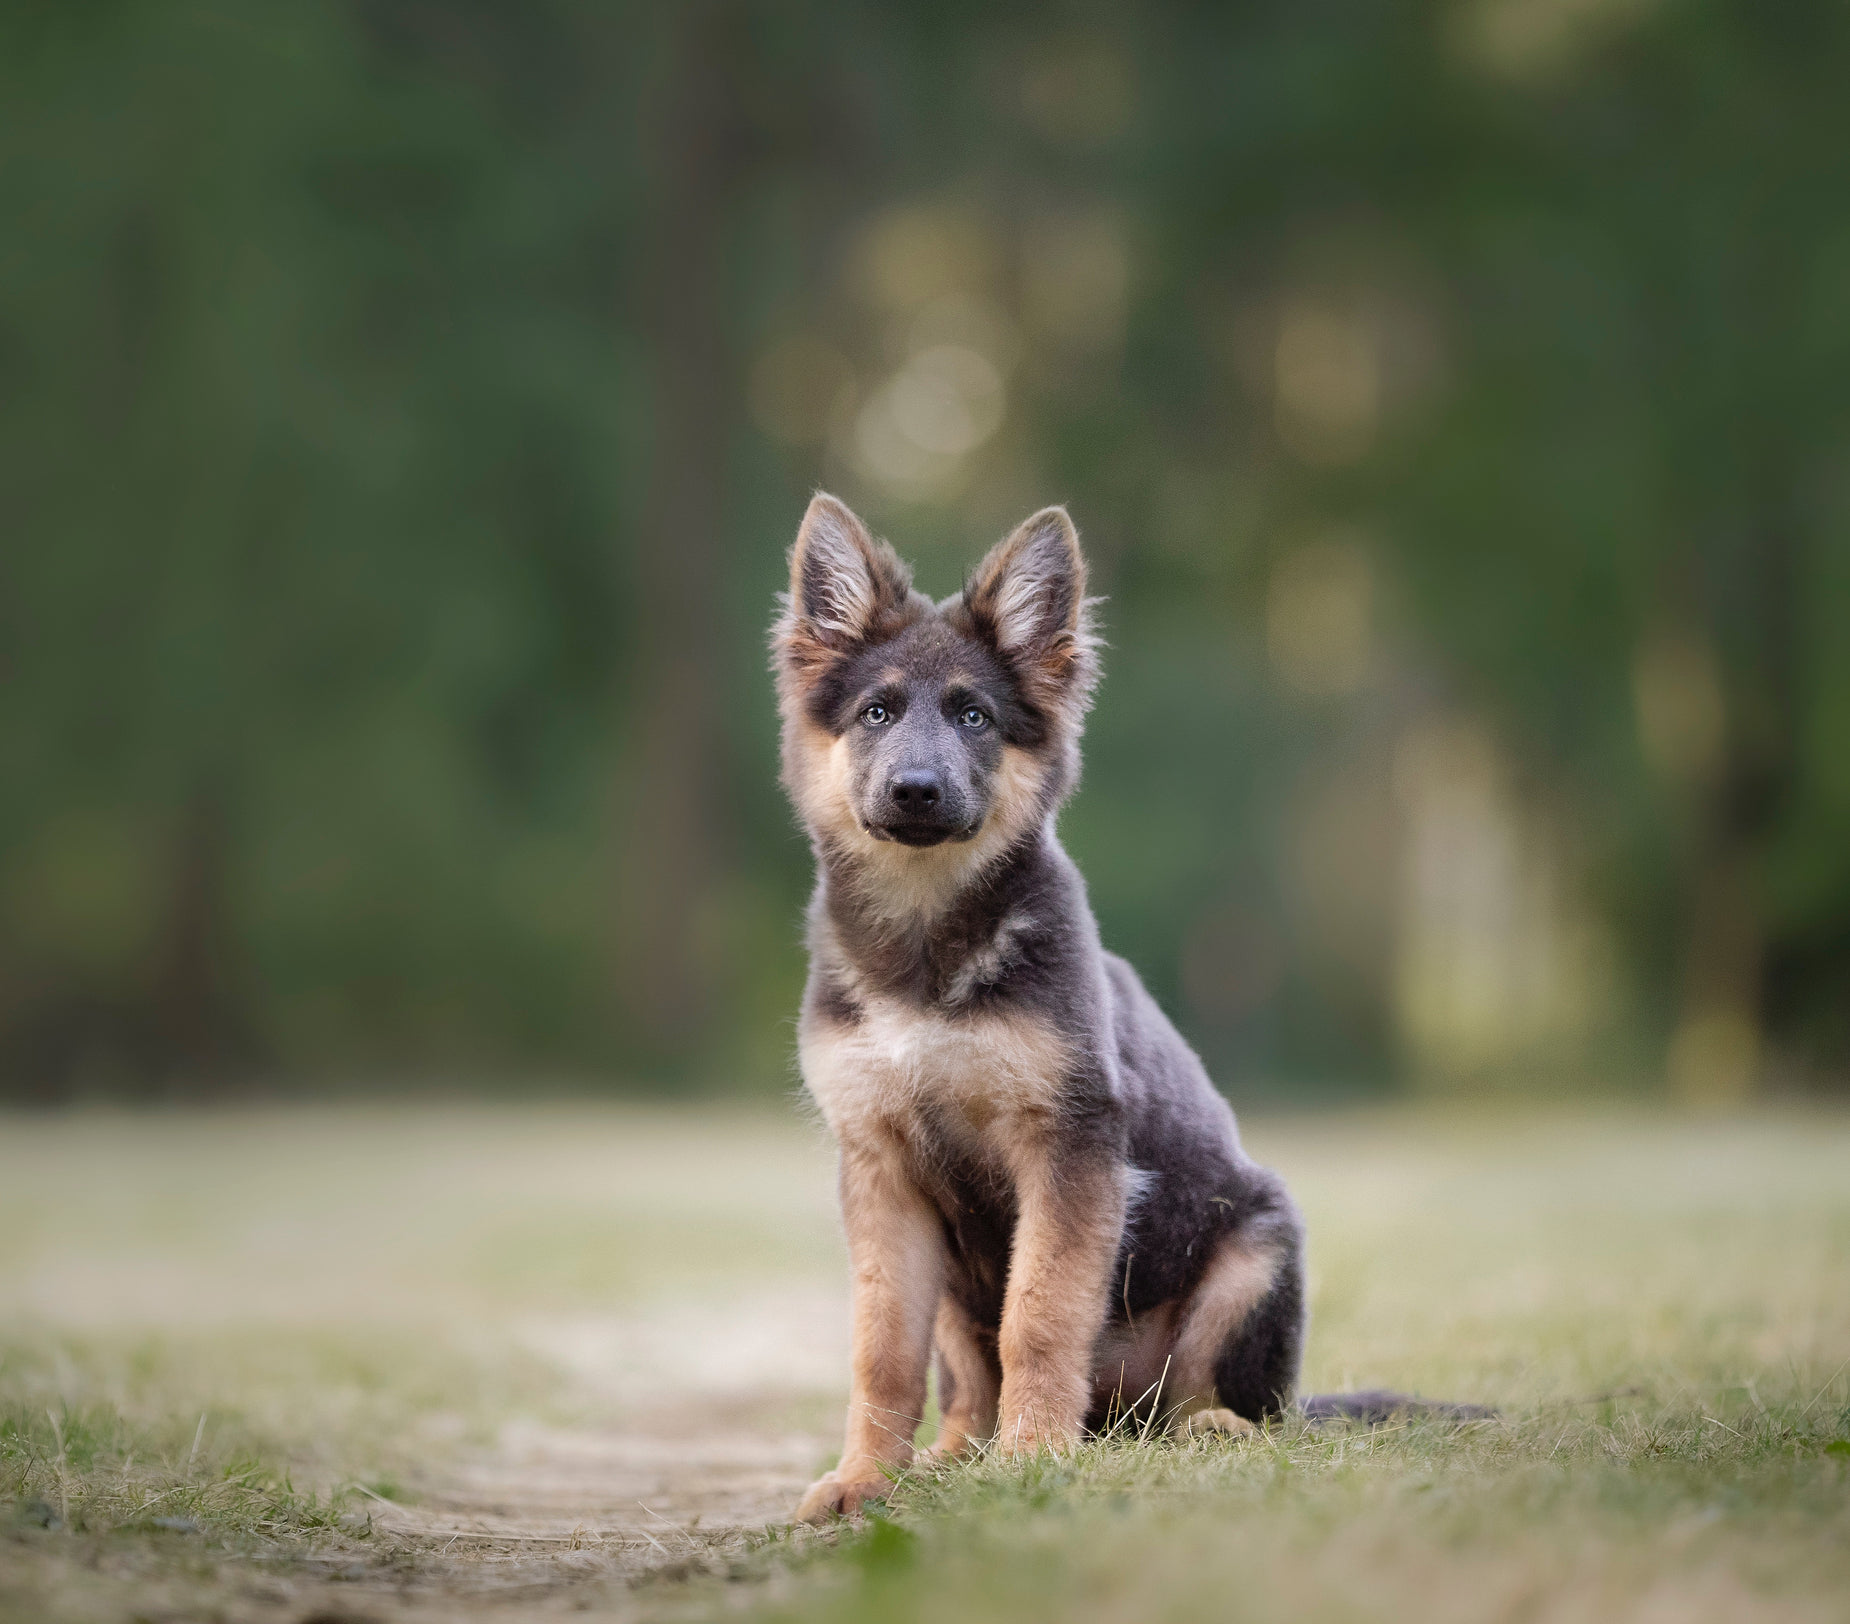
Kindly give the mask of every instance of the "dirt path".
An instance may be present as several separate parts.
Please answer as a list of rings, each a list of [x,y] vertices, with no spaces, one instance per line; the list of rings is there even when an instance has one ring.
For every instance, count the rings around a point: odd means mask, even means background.
[[[342,1553],[342,1566],[314,1562],[292,1580],[247,1585],[245,1594],[288,1615],[434,1617],[512,1610],[592,1616],[625,1613],[627,1594],[637,1582],[723,1572],[766,1528],[783,1523],[826,1444],[818,1434],[754,1429],[745,1415],[685,1410],[662,1414],[653,1430],[565,1431],[524,1423],[509,1426],[495,1449],[467,1457],[455,1468],[417,1487],[415,1503],[370,1502],[371,1531],[361,1551]]]
[[[340,1532],[229,1556],[186,1539],[9,1539],[0,1527],[0,1620],[118,1620],[147,1624],[222,1624],[232,1619],[284,1624],[418,1624],[438,1619],[655,1616],[687,1579],[727,1575],[765,1537],[809,1539],[785,1529],[785,1519],[831,1443],[825,1431],[794,1429],[777,1418],[791,1407],[786,1394],[666,1405],[643,1422],[598,1428],[509,1421],[489,1446],[449,1451],[384,1496],[352,1488]]]

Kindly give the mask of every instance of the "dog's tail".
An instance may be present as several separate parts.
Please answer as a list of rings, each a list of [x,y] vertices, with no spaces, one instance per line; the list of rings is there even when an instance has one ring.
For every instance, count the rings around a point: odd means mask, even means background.
[[[1356,1392],[1307,1396],[1297,1400],[1297,1407],[1309,1422],[1316,1425],[1344,1419],[1378,1427],[1398,1418],[1427,1418],[1463,1422],[1494,1419],[1499,1413],[1495,1408],[1475,1404],[1426,1400],[1413,1396],[1377,1389]]]

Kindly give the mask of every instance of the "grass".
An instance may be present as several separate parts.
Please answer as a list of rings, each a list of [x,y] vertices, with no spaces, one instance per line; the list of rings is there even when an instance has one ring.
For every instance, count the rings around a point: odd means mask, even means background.
[[[303,1541],[340,1527],[344,1496],[297,1492],[287,1476],[244,1437],[220,1438],[203,1450],[208,1415],[203,1411],[188,1443],[183,1426],[135,1426],[112,1404],[75,1408],[63,1405],[37,1413],[14,1406],[0,1421],[0,1495],[14,1504],[16,1526],[103,1536],[119,1533],[197,1533],[208,1527],[255,1550],[264,1541]]]
[[[805,1477],[827,1463],[840,1410],[842,1269],[826,1146],[786,1117],[570,1108],[17,1118],[0,1123],[0,1619],[598,1617],[930,1621],[1282,1619],[1841,1619],[1850,1576],[1850,1117],[1814,1112],[1699,1120],[1621,1113],[1400,1111],[1248,1124],[1254,1150],[1289,1176],[1311,1223],[1314,1321],[1306,1388],[1382,1385],[1499,1406],[1495,1423],[1317,1429],[1291,1422],[1251,1440],[1101,1440],[1068,1456],[908,1473],[868,1524],[810,1533],[778,1522]]]
[[[894,1501],[900,1539],[877,1529],[851,1561],[767,1616],[786,1619],[991,1620],[1297,1618],[1739,1617],[1750,1602],[1765,1616],[1839,1616],[1850,1579],[1844,1433],[1850,1405],[1813,1399],[1727,1407],[1636,1398],[1458,1429],[1420,1422],[1374,1432],[1288,1426],[1256,1442],[1092,1445],[1068,1461],[992,1465],[903,1486]]]

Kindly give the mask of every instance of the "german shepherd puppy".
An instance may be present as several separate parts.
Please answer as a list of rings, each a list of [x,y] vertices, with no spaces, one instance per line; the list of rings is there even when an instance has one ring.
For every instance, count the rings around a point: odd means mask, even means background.
[[[1037,512],[990,552],[959,594],[935,604],[912,587],[909,570],[841,501],[817,494],[802,521],[772,642],[782,721],[782,778],[813,844],[819,874],[807,922],[811,968],[799,1025],[802,1078],[840,1144],[840,1195],[852,1270],[852,1391],[841,1462],[803,1496],[799,1519],[855,1512],[911,1460],[935,1350],[943,1421],[934,1453],[951,1457],[992,1439],[1008,1452],[1060,1447],[1128,1412],[1187,1429],[1248,1430],[1291,1402],[1305,1328],[1302,1222],[1280,1179],[1244,1154],[1232,1111],[1127,962],[1103,950],[1081,876],[1055,836],[1055,814],[1078,780],[1081,728],[1097,673],[1096,641],[1078,536],[1063,508]]]

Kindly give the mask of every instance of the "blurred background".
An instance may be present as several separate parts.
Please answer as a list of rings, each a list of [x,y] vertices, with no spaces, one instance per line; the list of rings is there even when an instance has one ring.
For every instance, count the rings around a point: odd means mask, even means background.
[[[1236,1099],[1318,1100],[1411,1090],[1665,1093],[1695,1104],[1846,1087],[1850,1036],[1850,12],[1821,0],[1313,0],[1233,6],[367,0],[29,4],[0,16],[0,1095],[23,1102],[434,1087],[774,1093],[788,1088],[809,856],[779,793],[764,633],[807,493],[842,493],[942,592],[1029,509],[1066,501],[1089,547],[1110,645],[1082,791],[1062,821],[1111,945],[1131,957]]]

